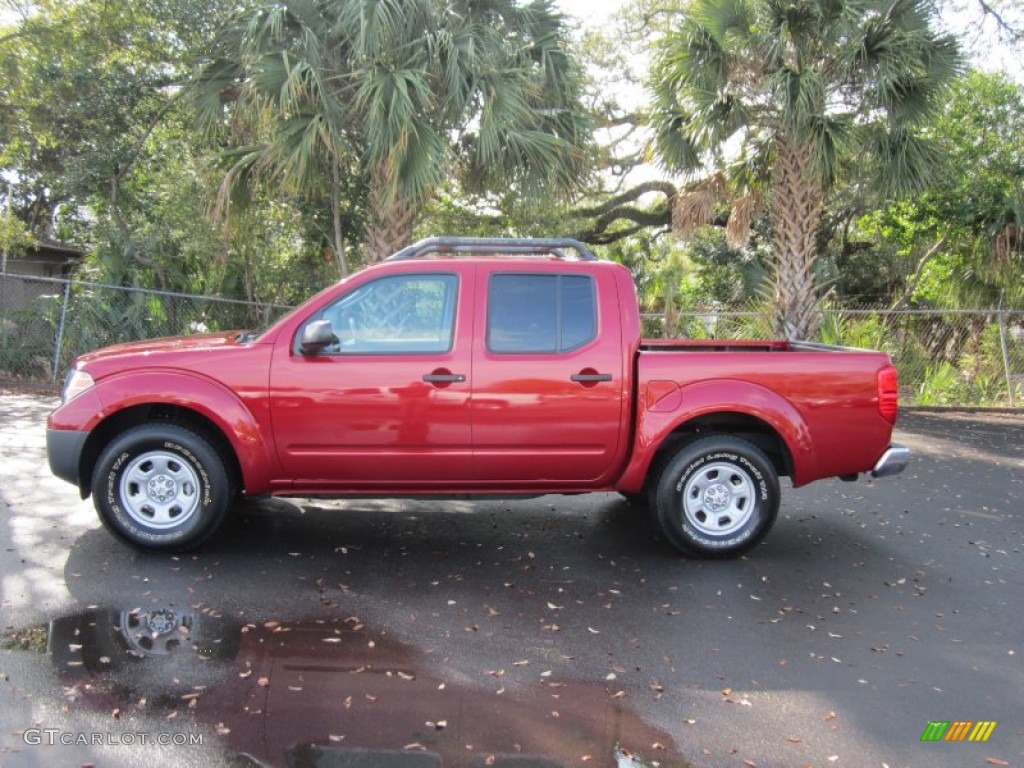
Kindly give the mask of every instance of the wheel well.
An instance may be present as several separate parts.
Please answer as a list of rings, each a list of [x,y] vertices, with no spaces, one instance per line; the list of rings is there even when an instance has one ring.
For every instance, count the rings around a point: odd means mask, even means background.
[[[704,415],[693,419],[679,426],[665,438],[650,465],[647,475],[648,481],[657,479],[663,466],[682,446],[701,438],[718,435],[739,437],[748,441],[765,453],[779,476],[792,476],[792,458],[784,440],[769,424],[755,417],[740,413],[724,412]]]
[[[169,404],[156,403],[135,405],[112,414],[101,422],[91,431],[82,453],[79,476],[81,497],[86,498],[91,491],[93,469],[102,451],[116,436],[133,427],[143,424],[158,422],[174,423],[189,428],[208,440],[221,457],[235,489],[243,488],[243,479],[240,465],[233,447],[223,432],[212,420],[197,412],[185,407]]]

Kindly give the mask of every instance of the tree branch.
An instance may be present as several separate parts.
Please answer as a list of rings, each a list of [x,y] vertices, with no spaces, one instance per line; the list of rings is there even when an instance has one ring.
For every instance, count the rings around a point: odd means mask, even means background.
[[[633,202],[643,195],[652,192],[659,192],[665,195],[669,202],[675,197],[678,191],[674,185],[665,181],[651,181],[640,184],[633,188],[613,197],[599,205],[588,208],[581,208],[571,213],[574,218],[585,218],[601,216],[626,203]]]
[[[159,124],[181,96],[185,89],[182,89],[170,97],[167,102],[158,112],[133,147],[126,161],[120,167],[117,172],[117,182],[120,183],[124,179],[138,157],[145,143]]]
[[[29,36],[29,32],[23,29],[16,32],[11,33],[0,37],[0,45],[14,39],[21,37]]]
[[[668,206],[647,210],[643,210],[628,206],[618,206],[600,216],[592,225],[583,230],[577,235],[577,239],[594,244],[605,244],[619,240],[636,233],[645,228],[670,225],[670,214]],[[621,219],[633,222],[635,226],[611,232],[608,231],[610,226]]]
[[[612,232],[594,233],[582,233],[576,238],[590,245],[608,245],[614,243],[638,233],[645,228],[638,225],[629,228]]]
[[[998,28],[999,28],[1013,40],[1019,42],[1024,40],[1024,31],[1015,28],[1003,18],[1002,14],[998,11],[986,0],[977,0],[982,11],[983,15],[992,17],[995,21]]]
[[[891,307],[889,310],[894,311],[905,308],[916,289],[923,275],[924,268],[929,261],[936,255],[945,244],[947,239],[947,235],[943,235],[921,258],[918,262],[915,272],[903,293]]]
[[[598,128],[608,128],[629,125],[635,127],[647,123],[647,116],[642,113],[635,112],[600,120],[596,123]]]

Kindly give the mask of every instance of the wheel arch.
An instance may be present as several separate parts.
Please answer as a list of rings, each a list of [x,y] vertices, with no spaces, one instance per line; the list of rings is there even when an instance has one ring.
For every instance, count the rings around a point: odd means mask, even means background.
[[[644,485],[656,480],[665,463],[684,446],[701,438],[716,436],[729,436],[742,438],[759,448],[769,458],[778,476],[793,476],[793,456],[787,442],[775,428],[765,420],[744,412],[728,410],[705,413],[680,423],[665,436],[654,453],[644,477]]]
[[[96,461],[106,445],[119,433],[138,424],[162,420],[188,427],[206,436],[221,455],[226,468],[237,487],[251,493],[264,493],[277,473],[276,457],[273,453],[265,396],[246,401],[224,383],[192,371],[153,368],[142,371],[125,371],[99,380],[94,387],[62,406],[50,416],[49,428],[82,430],[89,433],[78,462],[78,484],[83,498],[88,496]]]
[[[651,379],[640,388],[632,455],[615,485],[616,491],[641,492],[664,466],[665,459],[687,442],[709,434],[732,435],[744,437],[769,455],[778,474],[790,477],[795,487],[818,477],[812,430],[801,407],[782,394],[759,383],[733,378],[709,378],[681,386],[672,379]]]
[[[236,491],[244,488],[245,477],[235,448],[222,428],[210,418],[196,410],[177,404],[161,402],[147,402],[129,406],[106,416],[91,430],[83,448],[80,460],[79,485],[82,498],[88,497],[96,464],[105,447],[114,439],[127,430],[139,425],[163,422],[187,427],[209,441],[220,456]]]

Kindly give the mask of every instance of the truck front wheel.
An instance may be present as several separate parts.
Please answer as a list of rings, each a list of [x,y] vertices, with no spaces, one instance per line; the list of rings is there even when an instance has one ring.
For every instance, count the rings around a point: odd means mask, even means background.
[[[676,549],[689,556],[704,558],[723,558],[736,556],[750,550],[766,536],[777,516],[780,496],[778,477],[772,464],[760,449],[742,438],[715,435],[688,443],[666,464],[659,478],[655,496],[654,516],[662,533]]]
[[[135,427],[116,438],[102,451],[93,474],[92,491],[96,508],[104,525],[117,536],[140,550],[185,550],[197,546],[211,536],[225,517],[234,496],[228,474],[218,453],[202,435],[176,424],[155,423]]]

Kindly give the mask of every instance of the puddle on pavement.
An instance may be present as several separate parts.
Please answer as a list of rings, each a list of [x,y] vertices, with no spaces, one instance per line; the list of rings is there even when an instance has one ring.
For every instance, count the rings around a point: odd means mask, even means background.
[[[236,760],[289,768],[487,766],[554,768],[558,766],[614,766],[624,768],[689,765],[676,752],[671,736],[644,723],[629,707],[626,699],[604,685],[545,676],[528,685],[507,686],[499,669],[490,676],[491,688],[469,685],[445,662],[364,626],[357,617],[332,620],[239,622],[202,607],[165,606],[142,609],[95,608],[51,621],[49,626],[7,632],[2,646],[47,652],[65,689],[69,705],[107,713],[119,708],[122,718],[136,714],[196,721],[219,735]]]

